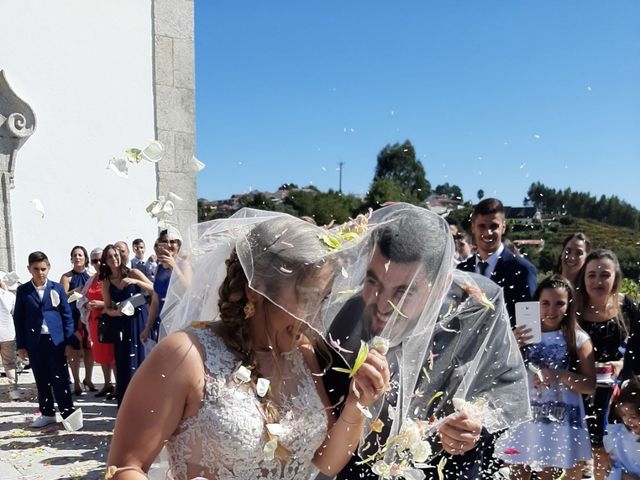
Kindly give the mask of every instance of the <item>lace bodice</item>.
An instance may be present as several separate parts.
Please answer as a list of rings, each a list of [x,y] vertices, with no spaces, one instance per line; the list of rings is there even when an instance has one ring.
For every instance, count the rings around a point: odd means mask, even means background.
[[[314,477],[317,471],[311,462],[316,450],[321,446],[327,431],[327,418],[313,378],[304,361],[302,353],[297,350],[283,354],[275,360],[269,355],[269,361],[258,358],[262,375],[268,378],[274,378],[266,370],[278,371],[280,393],[274,395],[284,432],[278,441],[290,451],[289,460],[265,460],[263,450],[266,443],[265,424],[259,400],[251,384],[237,385],[231,377],[237,365],[237,360],[211,328],[190,330],[199,340],[205,352],[205,390],[203,402],[196,415],[183,420],[166,446],[169,454],[170,478],[181,480],[203,477],[209,480],[238,479],[306,479]]]

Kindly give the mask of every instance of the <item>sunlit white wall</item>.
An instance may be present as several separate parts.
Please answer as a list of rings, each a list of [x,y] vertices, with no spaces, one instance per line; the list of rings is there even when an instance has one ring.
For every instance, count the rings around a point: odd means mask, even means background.
[[[129,168],[129,179],[120,178],[106,168],[109,159],[132,146],[143,146],[154,137],[152,22],[151,0],[55,0],[4,0],[0,6],[0,65],[14,91],[33,108],[37,121],[36,131],[19,151],[15,171],[15,188],[11,193],[16,269],[24,281],[29,278],[26,266],[29,252],[40,249],[49,255],[52,265],[51,279],[56,280],[69,268],[69,251],[74,244],[84,245],[88,250],[121,239],[129,243],[139,235],[151,248],[155,233],[155,222],[148,217],[145,208],[156,196],[156,175],[154,165],[146,162]],[[47,211],[43,220],[34,209],[30,201],[39,198]]]

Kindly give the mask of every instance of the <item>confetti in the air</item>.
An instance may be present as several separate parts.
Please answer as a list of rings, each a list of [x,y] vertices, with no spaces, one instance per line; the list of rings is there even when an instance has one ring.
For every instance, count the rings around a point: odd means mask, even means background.
[[[107,169],[113,171],[114,173],[122,178],[128,178],[128,168],[127,161],[122,158],[117,158],[115,157],[108,161]]]
[[[31,202],[35,211],[41,215],[41,218],[44,218],[45,214],[45,209],[43,203],[38,199],[36,198],[31,200]]]

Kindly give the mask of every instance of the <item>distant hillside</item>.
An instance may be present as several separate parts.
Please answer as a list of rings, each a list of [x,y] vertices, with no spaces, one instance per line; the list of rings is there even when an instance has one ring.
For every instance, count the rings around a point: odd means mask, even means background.
[[[545,243],[542,250],[533,248],[525,252],[542,272],[546,272],[552,269],[561,253],[562,243],[565,238],[575,232],[583,232],[590,238],[593,248],[608,248],[615,252],[620,261],[625,277],[636,280],[640,277],[640,239],[637,231],[629,228],[614,226],[588,219],[575,218],[568,216],[559,218],[557,222],[552,218],[543,219],[543,227],[539,224],[533,224],[521,230],[509,232],[508,236],[511,240],[522,239],[544,239]]]

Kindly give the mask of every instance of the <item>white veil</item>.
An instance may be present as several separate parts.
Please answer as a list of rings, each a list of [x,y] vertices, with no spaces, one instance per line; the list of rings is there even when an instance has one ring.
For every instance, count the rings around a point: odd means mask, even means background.
[[[392,374],[392,390],[369,409],[372,415],[363,433],[360,449],[362,459],[370,458],[384,441],[418,421],[422,432],[427,434],[436,428],[440,420],[457,409],[473,410],[488,430],[494,432],[529,419],[529,402],[527,396],[526,371],[516,343],[513,337],[500,288],[484,277],[459,271],[454,268],[454,242],[447,223],[443,218],[425,209],[406,204],[397,204],[375,211],[371,218],[366,240],[360,242],[358,249],[361,261],[373,258],[376,251],[385,259],[384,269],[390,273],[395,265],[410,269],[410,284],[403,287],[403,295],[398,294],[389,309],[390,314],[381,332],[368,331],[373,313],[367,301],[366,267],[359,270],[360,276],[351,278],[355,285],[365,285],[364,289],[347,304],[328,328],[333,342],[338,342],[347,350],[356,351],[359,340],[370,341],[376,335],[388,339],[390,348],[387,356]],[[384,456],[388,458],[398,453],[388,448]],[[374,296],[382,295],[383,286],[378,286]],[[354,355],[345,354],[347,362],[353,362]],[[434,455],[439,446],[434,444]]]
[[[243,208],[231,217],[197,224],[192,227],[179,253],[178,261],[190,264],[192,275],[188,284],[172,276],[162,314],[162,336],[183,329],[193,322],[213,322],[219,319],[219,289],[227,274],[225,262],[235,251],[251,288],[293,316],[304,322],[323,337],[327,326],[346,299],[343,292],[350,287],[347,271],[352,260],[358,258],[357,253],[351,253],[350,249],[357,249],[363,237],[359,234],[335,235],[324,229],[287,214]],[[320,270],[324,271],[323,288],[312,292],[301,290],[301,275],[312,277]],[[294,306],[291,297],[297,297]]]
[[[396,435],[407,425],[418,421],[425,432],[436,428],[438,421],[458,408],[473,408],[487,429],[492,432],[528,420],[529,414],[525,368],[511,331],[500,287],[478,275],[460,272],[453,267],[454,244],[446,221],[429,210],[406,204],[397,204],[377,210],[368,218],[362,217],[329,231],[282,213],[243,209],[228,219],[215,220],[192,226],[180,251],[179,261],[191,263],[192,274],[190,283],[172,277],[162,314],[162,330],[167,333],[182,329],[194,321],[214,322],[219,318],[219,289],[227,274],[225,262],[235,250],[251,288],[305,323],[329,341],[347,363],[352,363],[361,341],[370,342],[374,335],[367,331],[371,318],[362,297],[369,291],[368,273],[372,259],[378,251],[389,260],[384,266],[391,271],[398,265],[412,265],[414,269],[403,294],[391,301],[392,310],[383,329],[375,334],[387,339],[390,347],[387,357],[393,374],[391,391],[370,408],[372,417],[366,424],[360,448],[362,458],[369,456],[382,439]],[[313,275],[314,269],[329,273],[317,282],[323,286],[311,292],[300,291],[300,274]],[[329,369],[325,378],[326,385],[332,376],[341,375],[348,386],[347,375]],[[382,435],[374,423],[383,422]],[[395,452],[387,450],[387,457]]]

